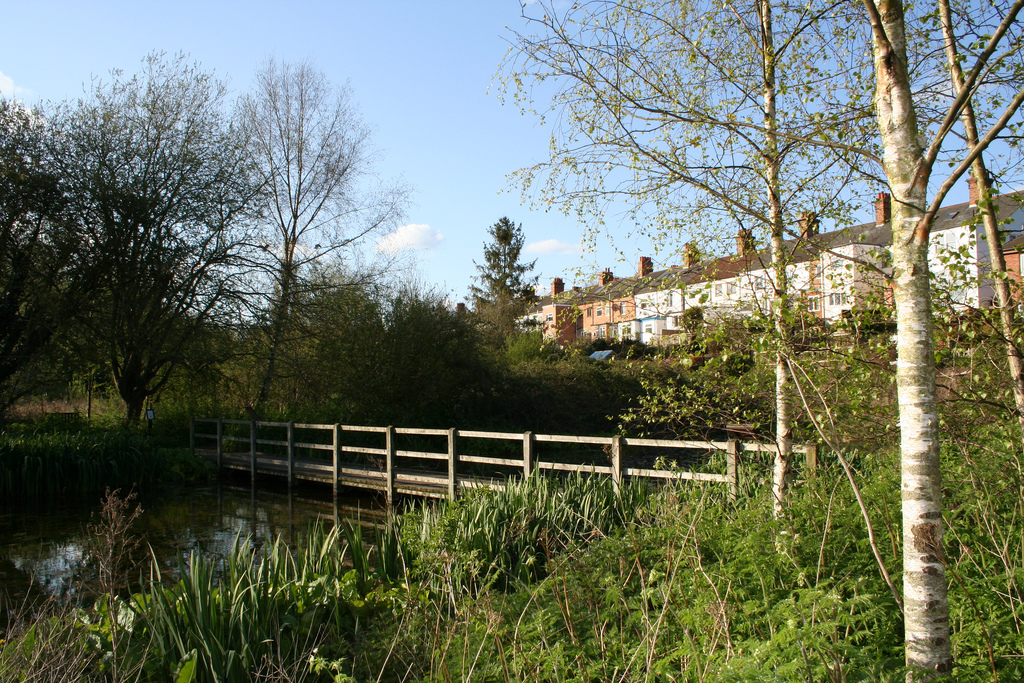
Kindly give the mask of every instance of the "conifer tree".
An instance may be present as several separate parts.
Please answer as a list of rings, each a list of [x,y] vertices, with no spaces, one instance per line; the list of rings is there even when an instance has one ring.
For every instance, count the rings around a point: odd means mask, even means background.
[[[525,310],[537,279],[529,275],[537,261],[525,263],[521,261],[524,238],[521,225],[517,225],[507,217],[502,217],[487,230],[492,240],[484,244],[484,264],[474,263],[479,273],[475,280],[480,284],[469,287],[475,309],[487,326],[492,327],[503,336],[514,331],[515,321]]]

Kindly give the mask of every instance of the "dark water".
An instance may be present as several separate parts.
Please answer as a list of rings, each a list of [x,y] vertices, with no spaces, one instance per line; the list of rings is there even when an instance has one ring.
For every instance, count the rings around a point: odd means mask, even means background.
[[[144,510],[130,530],[142,540],[137,560],[147,564],[150,546],[163,572],[175,575],[179,559],[187,559],[192,550],[214,557],[226,556],[239,536],[249,536],[258,544],[280,537],[292,543],[312,524],[321,522],[329,526],[344,518],[368,523],[382,519],[384,512],[379,500],[369,495],[360,497],[358,492],[333,499],[329,490],[319,487],[296,487],[290,494],[287,487],[258,483],[256,488],[223,480],[215,483],[141,491],[135,500]],[[101,506],[101,496],[90,498],[0,505],[0,591],[14,602],[40,590],[50,595],[88,594],[95,588],[96,568],[90,554],[88,525],[96,523]]]

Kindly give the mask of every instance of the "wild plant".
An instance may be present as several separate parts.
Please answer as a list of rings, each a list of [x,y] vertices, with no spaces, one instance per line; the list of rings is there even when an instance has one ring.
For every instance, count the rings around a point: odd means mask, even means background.
[[[20,433],[9,431],[0,434],[0,496],[11,499],[26,497],[54,497],[71,493],[89,493],[102,490],[107,486],[128,486],[153,482],[162,470],[157,455],[140,435],[122,431],[93,434],[57,432]]]
[[[84,614],[70,603],[51,600],[40,604],[24,604],[9,613],[7,626],[0,631],[0,682],[65,683],[69,681],[81,681],[98,680],[95,670],[97,653],[84,634],[83,624]]]
[[[91,555],[97,566],[99,595],[95,607],[99,619],[92,631],[104,653],[100,667],[112,681],[128,680],[138,667],[123,664],[135,617],[129,606],[117,596],[127,587],[128,577],[136,566],[133,555],[140,545],[140,539],[132,533],[132,526],[144,510],[135,502],[136,496],[134,491],[121,498],[119,488],[111,491],[108,487],[99,513],[87,527]]]
[[[148,675],[164,680],[188,666],[193,666],[196,681],[249,681],[257,674],[275,680],[297,670],[295,662],[316,659],[329,668],[344,661],[344,639],[358,637],[366,619],[375,613],[397,609],[404,598],[401,588],[381,579],[368,544],[348,546],[344,537],[361,539],[360,527],[326,529],[319,525],[311,529],[302,546],[292,548],[279,539],[258,551],[247,539],[239,539],[220,568],[213,560],[193,553],[179,569],[182,579],[168,587],[155,564],[144,592],[132,596],[131,607],[136,617],[135,638],[149,649],[144,664]]]

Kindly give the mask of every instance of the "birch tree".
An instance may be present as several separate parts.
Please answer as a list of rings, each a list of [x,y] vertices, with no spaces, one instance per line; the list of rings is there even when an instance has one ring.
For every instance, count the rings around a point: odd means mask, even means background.
[[[1015,341],[1015,310],[1006,271],[1006,263],[996,214],[992,202],[995,191],[984,154],[979,153],[972,163],[970,171],[979,193],[978,206],[990,258],[989,273],[992,279],[1001,330],[1005,346],[1007,366],[1016,408],[1017,419],[1024,443],[1024,360]],[[938,0],[938,13],[941,24],[949,73],[954,96],[963,92],[965,79],[952,9],[948,0]],[[960,118],[963,129],[963,139],[968,153],[980,144],[978,121],[973,102],[975,97],[969,95],[962,108]]]
[[[954,160],[952,172],[942,180],[932,176],[954,124],[963,116],[973,94],[995,84],[992,78],[1001,62],[1015,59],[1021,48],[1017,19],[1024,1],[1000,5],[997,18],[971,38],[983,46],[965,66],[963,79],[941,116],[930,121],[919,113],[935,103],[915,95],[908,50],[906,10],[901,0],[864,0],[865,15],[871,30],[871,44],[875,70],[874,98],[885,172],[892,195],[892,277],[897,319],[897,378],[901,444],[904,618],[906,662],[914,670],[941,674],[952,670],[945,564],[943,551],[942,484],[939,455],[940,440],[936,389],[933,325],[929,281],[928,246],[932,223],[949,189],[970,169],[985,150],[1018,117],[1024,94],[1020,79],[1013,83],[1004,105],[967,153]]]
[[[271,285],[267,309],[268,334],[267,349],[258,402],[266,401],[279,364],[282,346],[290,337],[294,308],[306,293],[304,277],[313,266],[348,255],[365,240],[393,224],[403,211],[407,193],[401,186],[380,186],[373,174],[374,152],[370,144],[370,128],[362,122],[348,87],[336,87],[310,63],[278,63],[270,59],[256,75],[254,91],[239,100],[240,124],[249,140],[263,186],[262,237],[258,244]]]
[[[850,38],[843,24],[843,3],[819,2],[792,4],[771,0],[724,2],[680,2],[676,0],[594,0],[560,13],[553,4],[540,3],[541,16],[529,15],[535,34],[519,34],[505,65],[510,89],[524,108],[531,109],[531,88],[555,81],[550,111],[560,122],[552,136],[550,161],[519,171],[515,177],[527,193],[540,184],[540,198],[582,211],[599,213],[609,201],[620,199],[632,204],[637,221],[645,220],[643,208],[651,209],[656,223],[694,225],[707,215],[716,213],[721,225],[758,230],[769,237],[773,292],[771,313],[776,331],[776,454],[773,481],[776,515],[782,512],[790,476],[794,407],[788,363],[789,294],[787,238],[798,234],[789,228],[804,211],[842,213],[846,208],[842,191],[853,174],[847,156],[862,151],[862,112],[836,107],[852,56],[842,51]],[[845,140],[830,134],[836,125],[844,128]],[[657,241],[679,239],[679,235],[656,235]]]

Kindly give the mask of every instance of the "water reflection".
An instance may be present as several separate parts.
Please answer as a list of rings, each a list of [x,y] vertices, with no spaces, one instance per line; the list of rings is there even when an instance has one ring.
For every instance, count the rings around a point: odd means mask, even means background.
[[[150,546],[163,572],[175,574],[180,559],[186,559],[193,550],[208,556],[223,557],[229,552],[239,536],[249,536],[259,545],[280,536],[292,544],[313,523],[335,524],[339,518],[372,522],[381,520],[385,513],[379,502],[371,496],[352,495],[336,499],[320,488],[254,487],[220,483],[140,492],[137,499],[144,511],[133,529],[143,540],[141,553],[148,556]],[[88,590],[95,580],[95,569],[89,559],[89,537],[86,527],[97,520],[101,502],[98,498],[80,501],[40,502],[4,505],[0,510],[0,590],[13,600],[21,600],[33,585],[51,595],[72,594]]]

